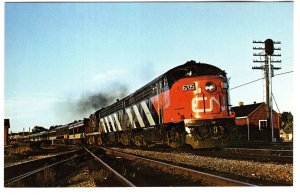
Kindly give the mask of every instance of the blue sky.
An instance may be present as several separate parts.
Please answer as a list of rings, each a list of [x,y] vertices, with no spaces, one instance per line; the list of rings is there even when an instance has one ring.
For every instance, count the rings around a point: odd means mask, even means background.
[[[262,72],[258,70],[252,70],[251,67],[262,65],[253,63],[253,46],[259,46],[252,43],[253,40],[264,40],[268,38],[281,42],[281,57],[282,63],[277,65],[283,68],[274,73],[278,74],[293,70],[293,2],[273,2],[229,3],[212,2],[199,3],[5,3],[5,34],[4,97],[4,117],[11,120],[11,130],[17,131],[38,125],[46,127],[52,125],[68,123],[86,116],[90,113],[74,114],[72,108],[78,100],[99,92],[110,93],[114,91],[124,91],[129,94],[169,69],[190,60],[212,64],[225,70],[230,78],[230,86],[234,87],[262,77]],[[295,111],[292,97],[293,73],[273,77],[273,93],[280,111]],[[263,80],[231,90],[231,103],[236,106],[240,100],[246,104],[263,101]]]

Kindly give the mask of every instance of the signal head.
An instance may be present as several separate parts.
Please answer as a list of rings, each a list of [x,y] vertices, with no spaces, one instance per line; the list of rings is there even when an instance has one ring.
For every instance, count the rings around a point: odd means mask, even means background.
[[[274,51],[274,43],[272,39],[268,39],[264,41],[265,45],[265,53],[268,55],[273,55]]]

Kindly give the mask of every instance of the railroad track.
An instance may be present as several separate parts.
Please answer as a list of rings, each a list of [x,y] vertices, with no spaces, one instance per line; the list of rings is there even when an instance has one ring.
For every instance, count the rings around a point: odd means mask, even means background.
[[[33,183],[32,182],[32,178],[39,174],[47,174],[43,177],[49,177],[49,175],[54,174],[51,171],[52,168],[58,166],[62,164],[67,163],[86,154],[83,149],[78,149],[71,151],[67,152],[53,156],[35,160],[32,160],[17,164],[5,167],[4,172],[4,183],[5,187],[23,187],[34,186],[36,185],[40,187],[38,183]],[[50,178],[46,178],[44,179],[48,179]],[[37,181],[38,182],[38,178]]]
[[[96,155],[92,152],[86,148],[85,149],[99,164],[100,162],[100,165],[110,173],[111,173],[112,177],[114,177],[115,180],[119,181],[122,186],[133,187],[135,187],[136,186],[127,179],[116,171],[110,166],[102,160]]]
[[[249,160],[253,160],[267,162],[274,161],[272,162],[287,163],[293,163],[293,150],[285,150],[267,149],[247,148],[222,148],[222,150],[219,155],[228,156],[235,156],[238,154],[240,158]]]
[[[177,149],[175,150],[171,148],[165,147],[161,148],[150,148],[146,149],[149,151],[168,152],[177,152],[190,153],[201,156],[213,157],[220,158],[238,160],[248,160],[260,162],[264,162],[268,163],[271,162],[287,164],[292,164],[293,162],[293,150],[287,149],[281,149],[259,148],[255,148],[233,147],[215,148],[205,149],[201,149],[197,150],[186,148]],[[133,147],[129,149],[137,149]]]
[[[163,186],[254,186],[251,184],[242,182],[194,170],[174,165],[159,161],[141,157],[134,155],[118,151],[111,149],[101,147],[100,149],[104,151],[106,156],[102,155],[102,159],[99,158],[99,153],[98,156],[86,149],[89,154],[93,156],[107,171],[111,172],[111,175],[123,185],[121,186],[154,186],[158,186],[156,185]],[[147,175],[150,174],[150,175],[147,181]],[[155,184],[155,180],[159,181]],[[117,171],[114,169],[120,169]]]
[[[162,186],[253,186],[251,184],[194,170],[171,164],[118,151],[111,149],[101,147],[94,150],[84,148],[37,160],[34,160],[6,167],[4,171],[4,179],[5,187],[31,187],[66,186],[62,183],[67,181],[70,174],[75,174],[79,170],[81,165],[87,168],[90,175],[96,186],[110,186],[114,187],[123,186],[128,186],[132,187],[137,186],[153,186],[157,187]],[[80,167],[78,162],[81,163]]]
[[[258,149],[263,148],[267,149],[282,150],[293,150],[293,142],[271,142],[253,141],[248,141],[250,142],[245,141],[243,142],[236,142],[232,143],[232,147],[239,148],[254,148]]]
[[[223,148],[223,150],[228,151],[239,153],[254,153],[262,155],[267,155],[272,156],[270,155],[277,156],[286,156],[288,157],[293,156],[293,150],[282,150],[270,149],[266,149],[248,148]]]
[[[229,159],[240,160],[250,160],[260,162],[271,162],[287,164],[286,163],[292,164],[293,162],[293,150],[287,149],[282,149],[260,148],[255,148],[233,147],[225,147],[223,148],[216,148],[202,149],[196,150],[184,148],[175,150],[171,148],[160,148],[150,149],[150,151],[175,152],[173,151],[176,151],[186,153],[190,153],[201,156],[205,156],[212,157]]]

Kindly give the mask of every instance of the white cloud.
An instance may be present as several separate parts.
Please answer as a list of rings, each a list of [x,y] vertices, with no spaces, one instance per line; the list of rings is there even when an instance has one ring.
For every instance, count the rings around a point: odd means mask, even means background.
[[[107,83],[107,81],[111,81],[110,82],[115,80],[119,80],[121,76],[125,76],[127,73],[127,71],[126,70],[116,69],[107,69],[97,74],[87,81],[89,83],[101,84],[102,83]]]

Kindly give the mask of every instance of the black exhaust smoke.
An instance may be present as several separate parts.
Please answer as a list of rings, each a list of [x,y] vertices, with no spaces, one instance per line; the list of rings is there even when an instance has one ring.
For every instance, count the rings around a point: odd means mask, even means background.
[[[97,110],[110,105],[118,100],[116,99],[121,99],[128,95],[128,89],[124,85],[113,83],[115,84],[109,85],[108,89],[103,89],[94,93],[86,93],[82,95],[79,99],[68,99],[59,103],[55,106],[56,114],[58,115],[60,123],[65,124],[71,122],[75,120],[80,120],[84,118],[89,117],[89,115],[93,113]]]
[[[122,86],[117,86],[119,87],[114,86],[113,90],[107,90],[91,94],[86,95],[80,98],[76,104],[76,109],[78,113],[86,113],[91,112],[91,113],[103,107],[105,107],[113,103],[118,99],[120,99],[126,96],[128,91],[126,87]]]

